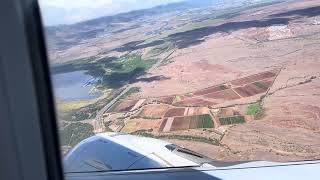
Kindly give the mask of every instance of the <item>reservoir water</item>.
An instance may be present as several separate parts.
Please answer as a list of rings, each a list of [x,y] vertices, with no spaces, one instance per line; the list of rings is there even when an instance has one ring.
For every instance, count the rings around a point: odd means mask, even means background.
[[[94,78],[86,73],[86,71],[74,71],[76,72],[71,72],[58,74],[54,74],[52,77],[53,84],[55,97],[60,100],[68,101],[81,100],[87,100],[94,99],[102,95],[102,93],[100,92],[90,92],[93,86],[88,83],[89,82],[94,82]]]

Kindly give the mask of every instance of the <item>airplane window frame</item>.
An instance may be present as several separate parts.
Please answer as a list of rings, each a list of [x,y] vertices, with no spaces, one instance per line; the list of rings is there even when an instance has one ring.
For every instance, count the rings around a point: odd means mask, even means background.
[[[35,179],[61,180],[64,178],[62,168],[62,162],[60,157],[59,142],[56,122],[54,101],[50,82],[49,69],[46,53],[46,48],[43,34],[39,8],[37,0],[3,0],[0,9],[1,13],[0,20],[2,24],[6,24],[0,30],[1,34],[0,75],[1,84],[0,89],[1,125],[5,131],[1,131],[1,144],[3,151],[0,156],[0,168],[4,167],[0,174],[0,179]]]
[[[1,12],[0,21],[7,26],[0,29],[1,39],[5,40],[0,42],[1,46],[0,67],[0,79],[2,82],[0,90],[0,113],[4,117],[1,122],[2,126],[8,127],[8,130],[0,132],[1,137],[6,141],[0,142],[5,149],[4,153],[0,154],[0,160],[9,160],[11,157],[20,156],[10,161],[0,161],[1,167],[7,165],[7,171],[0,174],[0,179],[19,179],[23,177],[26,179],[44,179],[57,180],[64,179],[57,129],[55,108],[48,63],[48,60],[39,8],[37,0],[3,0],[0,8]],[[107,172],[103,173],[106,175],[118,175],[122,174],[126,175],[135,174],[162,174],[163,169],[150,170]],[[188,168],[172,168],[165,172],[192,172],[196,170]],[[22,141],[32,142],[25,152],[26,142]],[[20,119],[29,117],[33,117],[36,119],[28,119],[28,122]],[[309,164],[316,163],[311,161],[304,162]],[[22,77],[23,81],[15,82]],[[24,99],[16,99],[23,95]],[[12,47],[16,47],[15,51],[11,50]],[[31,122],[33,126],[27,125]],[[296,163],[295,165],[299,165],[303,164]]]

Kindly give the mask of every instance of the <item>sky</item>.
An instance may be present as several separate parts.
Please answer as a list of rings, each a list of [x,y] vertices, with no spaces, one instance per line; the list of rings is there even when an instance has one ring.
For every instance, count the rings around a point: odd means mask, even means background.
[[[149,8],[159,5],[182,1],[183,0],[39,0],[42,15],[45,26],[50,26],[62,24],[71,24],[91,19],[108,15],[112,15],[133,10]]]

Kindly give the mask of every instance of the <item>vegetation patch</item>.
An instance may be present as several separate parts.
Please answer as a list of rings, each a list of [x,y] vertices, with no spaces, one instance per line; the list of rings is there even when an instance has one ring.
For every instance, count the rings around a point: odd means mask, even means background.
[[[58,117],[64,120],[69,121],[81,121],[83,120],[95,118],[97,111],[99,111],[101,109],[108,103],[116,96],[122,91],[120,90],[115,90],[117,91],[112,91],[110,95],[109,96],[98,101],[92,104],[87,105],[83,107],[74,109],[71,109],[67,111],[62,112],[58,111],[59,112]]]
[[[203,121],[202,122],[203,128],[214,128],[214,124],[210,115],[206,114],[205,115],[201,115],[199,116],[199,120]]]
[[[133,135],[142,136],[144,137],[155,138],[157,137],[146,130],[138,130],[129,134]]]
[[[223,125],[227,125],[236,124],[240,124],[245,123],[245,121],[244,116],[232,116],[234,117],[229,117],[219,118],[219,120],[222,126]]]
[[[150,55],[155,56],[161,55],[161,54],[166,52],[169,51],[174,48],[172,44],[173,43],[163,43],[165,44],[156,47],[152,49],[148,52]]]
[[[264,109],[259,101],[258,103],[256,103],[249,105],[247,109],[247,113],[245,114],[249,115],[253,115],[255,119],[260,119],[264,117]]]
[[[108,132],[113,132],[113,131],[109,126],[111,125],[111,121],[106,121],[105,123],[104,121],[105,131]]]
[[[133,121],[130,121],[126,123],[124,127],[123,127],[121,131],[124,132],[129,133],[135,131],[137,128],[137,123]]]
[[[261,82],[254,82],[253,84],[259,88],[267,90],[269,88],[268,85],[265,84]]]
[[[173,101],[177,102],[182,100],[182,97],[178,95],[176,97],[175,95],[175,100]]]
[[[59,101],[61,102],[57,102],[56,107],[57,105],[57,110],[60,112],[67,112],[74,109],[78,109],[86,106],[91,103],[88,101],[75,101],[69,102],[71,101],[65,102]]]
[[[190,125],[192,122],[193,121],[197,122],[197,128],[214,128],[214,124],[210,115],[206,114],[201,114],[203,115],[191,116],[185,117],[185,119],[190,119]]]
[[[220,144],[219,140],[205,137],[197,136],[180,135],[161,135],[163,136],[158,136],[158,138],[173,139],[184,140],[188,141],[192,141],[201,142],[214,145],[219,146]]]
[[[118,88],[124,85],[129,83],[133,83],[137,81],[141,81],[142,80],[138,80],[138,77],[145,74],[148,69],[152,67],[152,66],[156,61],[157,60],[149,59],[151,60],[146,60],[142,59],[141,55],[137,54],[132,54],[134,55],[128,55],[118,58],[120,59],[115,60],[110,63],[100,66],[100,70],[102,70],[103,74],[102,78],[98,83],[105,87],[110,88]],[[143,80],[148,81],[148,78]],[[97,72],[93,72],[91,73],[95,73]]]
[[[229,89],[228,87],[224,85],[220,85],[219,88],[220,90],[224,90]]]
[[[180,135],[155,135],[151,133],[146,130],[139,130],[132,133],[130,134],[134,135],[146,137],[161,139],[174,139],[190,141],[194,141],[201,142],[218,146],[220,146],[220,144],[219,140],[205,137],[198,136]]]
[[[61,130],[59,130],[60,140],[60,144],[63,146],[72,146],[72,147],[79,143],[81,141],[85,139],[94,135],[93,131],[94,129],[92,125],[86,123],[82,123],[76,122],[78,123],[72,123],[63,129]]]
[[[119,57],[107,57],[102,59],[98,59],[94,57],[84,59],[80,59],[57,65],[54,65],[51,70],[54,74],[63,73],[77,71],[81,70],[85,70],[87,74],[97,79],[95,83],[96,88],[100,90],[110,89],[114,89],[119,88],[126,84],[131,83],[138,81],[138,77],[146,73],[147,70],[152,67],[153,64],[157,61],[153,59],[147,59],[149,60],[142,59],[142,55],[136,53],[134,54],[129,54]],[[143,79],[147,81],[149,79]]]

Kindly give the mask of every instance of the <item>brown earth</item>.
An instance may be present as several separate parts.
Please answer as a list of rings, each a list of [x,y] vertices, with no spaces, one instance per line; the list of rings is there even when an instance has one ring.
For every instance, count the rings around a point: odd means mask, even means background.
[[[279,161],[287,161],[311,159],[320,159],[320,93],[320,82],[319,78],[320,60],[319,56],[320,48],[320,26],[312,25],[313,17],[307,17],[301,16],[299,20],[291,20],[288,27],[284,27],[290,29],[291,34],[285,35],[280,34],[288,32],[288,30],[284,30],[275,35],[276,28],[260,28],[253,30],[246,29],[235,32],[223,37],[208,38],[202,44],[183,50],[186,55],[181,54],[175,58],[176,62],[169,65],[173,66],[179,63],[180,58],[185,62],[206,58],[209,63],[218,64],[216,63],[227,64],[229,68],[237,69],[242,76],[249,73],[257,73],[259,69],[267,69],[271,67],[282,68],[280,72],[263,102],[265,110],[265,117],[261,120],[248,121],[246,124],[236,125],[229,128],[221,141],[222,146],[214,146],[206,143],[175,140],[170,139],[169,141],[186,147],[190,149],[216,159],[223,160],[256,160]],[[300,9],[305,7],[319,5],[319,1],[295,1],[285,7],[285,4],[259,9],[262,13],[257,16],[249,18],[260,18],[268,16],[271,12],[282,11],[293,9]],[[255,37],[261,36],[260,40],[255,42],[254,38],[246,37],[242,35],[256,31]],[[217,78],[210,78],[206,84],[217,82]],[[200,73],[194,70],[193,77],[201,77]],[[226,74],[224,81],[231,80],[230,74]],[[242,20],[248,16],[243,15],[234,19]],[[196,82],[188,82],[198,84],[200,88],[201,80]],[[265,80],[271,85],[272,81]],[[212,56],[213,58],[208,58],[213,51]],[[219,71],[217,71],[217,77],[219,77]],[[242,36],[241,40],[236,37]]]
[[[294,60],[289,56],[301,54],[303,48],[314,43],[315,39],[311,38],[319,31],[319,25],[312,25],[314,17],[306,15],[301,16],[293,14],[288,21],[287,29],[290,29],[290,34],[281,36],[281,33],[286,34],[288,31],[277,28],[280,23],[275,23],[265,27],[240,28],[225,34],[217,33],[207,36],[201,44],[182,49],[177,49],[170,59],[171,63],[165,66],[160,67],[151,72],[152,75],[164,75],[168,78],[162,81],[147,83],[140,82],[136,83],[142,88],[141,95],[148,96],[179,94],[186,93],[246,76],[247,75],[258,73],[265,70],[270,70],[276,68],[280,68],[289,61]],[[228,22],[265,21],[263,20],[275,18],[275,14],[281,13],[287,11],[312,7],[319,5],[319,1],[313,0],[301,1],[287,2],[245,11],[241,15],[228,20]],[[257,36],[267,36],[264,41],[257,40]],[[257,35],[250,37],[245,37],[254,31]],[[261,12],[253,16],[250,15],[254,12]],[[280,35],[276,34],[279,30]],[[272,72],[268,75],[272,76]]]
[[[161,105],[156,104],[158,105],[150,105],[144,106],[140,114],[138,115],[140,116],[150,118],[160,118],[164,117],[165,114],[170,107],[171,106],[160,104]]]
[[[121,102],[117,103],[114,105],[113,106],[109,111],[110,112],[121,112],[130,111],[135,105],[138,101],[139,100],[122,100],[124,101],[119,101]]]
[[[231,81],[231,84],[237,86],[242,86],[248,84],[252,82],[258,81],[269,78],[277,76],[275,75],[277,74],[270,72],[263,72],[265,73],[261,73],[249,76],[239,79]]]
[[[192,106],[190,107],[195,106],[211,106],[217,104],[217,103],[211,101],[205,100],[198,98],[187,98],[183,100],[175,103],[176,106]]]
[[[161,120],[155,120],[137,119],[132,119],[122,128],[121,132],[130,133],[140,130],[145,130],[158,131],[161,123]]]
[[[230,88],[224,85],[219,85],[221,86],[210,87],[203,90],[200,90],[193,93],[195,95],[203,95],[215,92],[220,91],[227,89],[228,89]]]
[[[261,98],[265,116],[260,120],[251,120],[244,124],[224,127],[217,129],[224,136],[218,136],[214,131],[190,130],[161,133],[168,135],[180,135],[212,137],[220,140],[221,145],[217,146],[202,142],[167,139],[169,141],[219,160],[235,161],[242,160],[290,161],[320,158],[320,55],[320,25],[314,23],[316,18],[320,18],[320,11],[310,11],[310,7],[319,8],[320,0],[298,0],[245,10],[236,16],[208,27],[213,32],[201,37],[201,43],[191,45],[184,48],[176,48],[174,52],[169,58],[168,64],[153,68],[146,76],[166,76],[164,80],[147,82],[140,81],[133,84],[140,88],[139,97],[157,97],[165,103],[170,104],[175,103],[179,105],[196,105],[200,103],[228,106],[255,102]],[[168,119],[154,121],[138,119],[127,125],[124,130],[131,132],[140,128],[145,129],[159,127],[163,129]],[[143,32],[136,36],[129,33],[124,41],[111,43],[106,39],[114,37],[107,36],[91,43],[112,49],[124,43],[143,38]],[[58,55],[66,57],[71,57],[80,52],[80,57],[93,54],[98,49],[95,45],[83,52],[83,46],[78,46]],[[236,90],[242,96],[251,96],[247,98],[242,98],[230,88],[220,91],[216,86],[231,81],[231,85],[240,85],[245,87]],[[165,117],[184,116],[185,108],[166,111]],[[135,103],[127,101],[118,105],[114,111],[122,111],[133,107]],[[255,85],[245,85],[254,81],[260,81],[264,79],[265,85],[271,86],[269,90],[260,88]],[[188,30],[189,36],[197,36],[204,31]],[[174,102],[177,94],[185,94],[179,102]],[[186,96],[191,92],[203,96],[199,97]],[[268,92],[263,98],[261,93]],[[157,22],[155,28],[161,26]],[[275,81],[269,79],[275,76]]]
[[[227,89],[229,90],[225,90],[221,91],[208,94],[207,94],[203,96],[209,98],[214,99],[218,99],[231,100],[238,99],[241,97],[235,93],[232,89]]]
[[[169,109],[165,114],[164,117],[170,117],[179,116],[183,116],[185,111],[185,108],[171,108],[173,109]]]
[[[247,85],[243,87],[236,88],[234,89],[236,93],[240,95],[241,97],[245,97],[254,96],[254,95],[262,93],[267,91],[267,89],[263,89],[253,84],[248,84],[250,85]]]

